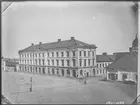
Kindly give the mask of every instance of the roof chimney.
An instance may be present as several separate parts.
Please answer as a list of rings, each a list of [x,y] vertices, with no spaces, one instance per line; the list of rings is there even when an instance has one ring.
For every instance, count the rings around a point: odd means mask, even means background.
[[[33,43],[30,45],[33,46],[35,44]]]
[[[71,37],[71,40],[74,40],[74,37]]]
[[[60,40],[62,39],[58,39],[58,42],[62,41]]]
[[[43,42],[39,42],[40,46],[42,43]]]
[[[103,55],[107,55],[107,53],[105,52],[103,53],[101,54]]]

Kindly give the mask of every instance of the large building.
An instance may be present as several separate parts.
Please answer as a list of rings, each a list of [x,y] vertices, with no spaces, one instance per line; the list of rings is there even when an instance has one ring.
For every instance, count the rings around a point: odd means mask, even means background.
[[[21,72],[25,72],[38,74],[42,74],[55,75],[72,77],[76,77],[79,75],[86,75],[87,77],[90,76],[97,75],[95,74],[96,70],[96,49],[97,47],[93,44],[88,44],[77,40],[73,38],[72,36],[70,40],[61,41],[61,39],[58,39],[58,41],[50,43],[44,43],[44,44],[40,42],[40,43],[35,45],[33,44],[30,46],[24,49],[19,51],[20,63],[19,67]]]
[[[138,77],[137,72],[138,74],[138,40],[137,35],[136,37],[132,43],[132,47],[130,48],[130,52],[127,52],[119,54],[116,59],[115,62],[114,62],[110,65],[106,67],[107,73],[107,80],[125,81],[129,81],[127,80],[137,82]]]

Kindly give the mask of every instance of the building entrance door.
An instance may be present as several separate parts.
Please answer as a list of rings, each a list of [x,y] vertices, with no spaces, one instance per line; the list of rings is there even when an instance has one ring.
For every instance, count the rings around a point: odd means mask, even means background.
[[[73,77],[77,78],[76,77],[76,72],[77,71],[73,70]]]

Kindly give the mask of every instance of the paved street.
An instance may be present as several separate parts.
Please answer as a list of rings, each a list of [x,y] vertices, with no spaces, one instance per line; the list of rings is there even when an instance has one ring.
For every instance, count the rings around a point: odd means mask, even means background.
[[[98,103],[99,104],[104,104],[109,101],[115,102],[119,102],[121,101],[125,103],[126,104],[130,104],[136,95],[136,85],[128,85],[121,83],[102,81],[98,80],[101,78],[97,77],[94,77],[87,80],[87,84],[80,83],[78,80],[70,78],[61,77],[53,76],[49,76],[45,75],[45,76],[36,75],[20,73],[12,72],[2,72],[2,92],[10,101],[14,103],[18,103],[43,104],[56,103],[60,103],[64,104],[67,103],[72,104],[77,103],[94,104]],[[33,81],[33,92],[29,92],[30,83],[30,77],[32,77]]]

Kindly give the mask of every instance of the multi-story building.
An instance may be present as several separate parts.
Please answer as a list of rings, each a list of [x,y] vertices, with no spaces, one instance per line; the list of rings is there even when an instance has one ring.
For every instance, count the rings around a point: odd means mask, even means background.
[[[105,67],[109,66],[109,65],[115,61],[115,55],[109,55],[106,53],[102,53],[102,55],[96,55],[97,67],[96,71],[96,75],[101,75],[105,76],[106,75],[106,71]]]
[[[97,47],[93,44],[91,45],[77,40],[72,37],[70,38],[72,39],[62,41],[59,38],[57,42],[47,43],[42,44],[40,41],[40,43],[35,45],[33,44],[27,48],[24,49],[19,51],[20,63],[19,68],[20,66],[20,71],[33,73],[40,74],[44,74],[55,75],[73,77],[77,77],[78,75],[82,75],[91,76],[95,75],[96,67],[96,49]]]

